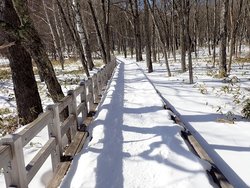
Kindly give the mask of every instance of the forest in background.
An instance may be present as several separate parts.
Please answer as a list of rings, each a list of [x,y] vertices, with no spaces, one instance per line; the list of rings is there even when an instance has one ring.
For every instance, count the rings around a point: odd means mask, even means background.
[[[199,49],[205,47],[208,51],[214,66],[218,68],[218,77],[227,77],[230,73],[231,65],[236,60],[249,61],[250,54],[242,59],[240,55],[243,46],[250,46],[250,5],[247,0],[117,0],[54,0],[50,1],[46,0],[35,1],[27,0],[2,0],[0,6],[0,47],[1,55],[9,59],[15,93],[20,124],[26,124],[34,120],[43,110],[32,67],[37,67],[41,80],[45,81],[52,100],[57,102],[64,97],[61,87],[55,75],[51,60],[57,60],[63,70],[65,59],[74,57],[81,60],[83,73],[88,77],[94,66],[93,58],[101,58],[104,64],[110,62],[111,54],[122,54],[126,57],[136,57],[136,61],[142,61],[142,54],[146,54],[146,61],[149,73],[153,71],[153,62],[157,62],[163,54],[166,67],[167,76],[171,76],[168,60],[170,56],[181,63],[181,72],[189,71],[189,81],[193,84],[192,58],[197,58]],[[175,54],[181,54],[181,58],[177,59]]]

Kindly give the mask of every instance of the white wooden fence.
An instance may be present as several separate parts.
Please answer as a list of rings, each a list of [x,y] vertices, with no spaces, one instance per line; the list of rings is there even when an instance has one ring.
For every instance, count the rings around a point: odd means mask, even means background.
[[[46,160],[47,158],[51,156],[52,166],[54,172],[60,161],[60,157],[63,156],[63,151],[65,146],[62,141],[62,139],[69,130],[72,141],[78,130],[77,127],[79,126],[78,117],[80,114],[83,120],[87,118],[87,114],[94,110],[95,102],[97,104],[104,88],[111,76],[116,64],[116,59],[112,57],[112,61],[106,65],[89,79],[83,82],[74,90],[70,90],[67,96],[63,98],[60,103],[48,106],[46,112],[43,113],[35,120],[18,133],[7,135],[1,139],[0,150],[0,169],[3,169],[6,183],[6,187],[10,187],[27,188],[30,182],[39,170]],[[48,136],[49,138],[45,145],[41,148],[32,160],[25,166],[23,147],[31,141],[40,131],[47,126],[48,130]],[[68,109],[69,114],[67,118],[61,122],[60,118],[60,114],[64,109]]]

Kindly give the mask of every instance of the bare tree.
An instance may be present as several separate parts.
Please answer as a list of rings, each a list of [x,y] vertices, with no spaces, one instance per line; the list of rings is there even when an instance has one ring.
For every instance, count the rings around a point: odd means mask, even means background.
[[[53,41],[53,43],[55,47],[57,53],[59,57],[59,59],[62,69],[64,69],[64,59],[63,55],[62,48],[59,37],[59,32],[58,28],[57,23],[53,24],[52,23],[51,17],[49,16],[47,4],[46,5],[45,0],[42,0],[42,2],[46,18],[48,25],[49,26]],[[54,2],[51,3],[54,4]],[[55,14],[55,13],[56,12],[52,13]],[[56,16],[53,17],[56,18]],[[54,9],[53,11],[55,11]]]
[[[153,72],[153,69],[151,55],[151,44],[149,24],[149,12],[148,7],[147,0],[144,0],[144,28],[145,36],[146,52],[146,60],[148,71],[148,73]]]
[[[103,21],[104,35],[106,51],[106,56],[107,60],[105,61],[109,62],[111,61],[110,46],[110,32],[109,28],[110,20],[110,0],[101,0],[102,11],[103,15]]]
[[[77,31],[81,41],[86,58],[87,63],[90,70],[92,70],[94,66],[92,58],[90,46],[88,37],[87,33],[82,17],[80,10],[80,5],[79,0],[73,0],[72,3],[73,8],[75,15],[75,19]]]
[[[189,24],[190,16],[189,17],[191,7],[190,0],[185,0],[184,3],[184,12],[185,28],[186,41],[186,45],[188,52],[188,62],[189,76],[189,80],[190,84],[193,84],[194,80],[193,82],[193,74],[192,57],[192,43],[190,33],[190,28]]]
[[[94,8],[91,0],[88,0],[88,4],[90,9],[93,21],[95,26],[98,42],[101,50],[103,61],[106,65],[108,63],[107,60],[107,54],[106,52],[104,43],[101,33],[98,23],[98,22]]]
[[[136,57],[136,61],[140,61],[144,60],[142,58],[142,50],[141,37],[140,26],[139,9],[138,4],[138,0],[129,0],[131,12],[133,17],[133,24],[135,40]]]
[[[207,29],[206,36],[207,38],[208,50],[210,56],[211,54],[210,39],[210,28],[209,13],[209,5],[208,7],[209,0],[206,0],[206,17],[207,25],[206,23]]]
[[[185,30],[185,24],[184,15],[185,7],[184,9],[185,4],[184,0],[176,0],[178,1],[173,1],[175,8],[177,11],[179,20],[180,30],[180,40],[181,56],[181,66],[182,72],[185,72],[186,70],[186,47],[185,34],[184,36]]]
[[[216,46],[217,30],[217,7],[216,9],[217,5],[217,0],[214,0],[214,12],[213,17],[214,21],[213,24],[213,67],[215,67],[216,57]]]
[[[159,38],[159,43],[160,41],[161,48],[163,52],[165,61],[166,67],[168,74],[168,76],[171,76],[171,73],[168,61],[168,59],[166,47],[165,45],[163,36],[161,32],[160,33],[160,28],[155,16],[153,13],[152,7],[151,6],[149,0],[147,0],[148,5],[150,12],[151,17],[152,17],[153,22],[156,28],[157,34]]]
[[[58,6],[64,20],[70,32],[71,37],[74,41],[77,48],[79,52],[80,59],[84,69],[87,76],[88,77],[90,76],[89,71],[87,66],[87,62],[84,54],[84,50],[82,44],[79,33],[78,34],[77,30],[74,18],[73,19],[70,15],[68,20],[64,11],[61,3],[60,0],[56,0]]]
[[[12,0],[16,12],[18,16],[18,21],[21,23],[18,26],[9,24],[7,22],[1,21],[1,29],[17,40],[15,41],[20,41],[21,43],[30,54],[36,63],[38,68],[40,72],[43,76],[49,92],[54,102],[58,102],[62,98],[64,97],[61,87],[57,79],[52,65],[49,59],[44,45],[41,40],[40,36],[35,28],[32,20],[30,17],[27,1],[25,0]]]
[[[227,28],[228,12],[229,0],[222,0],[221,5],[221,9],[220,26],[220,57],[219,72],[219,76],[222,77],[226,77],[227,75],[227,63],[226,54],[227,36]]]
[[[20,42],[2,27],[2,24],[7,24],[11,27],[19,27],[20,23],[17,15],[10,0],[4,0],[0,5],[0,47],[2,42],[10,45],[5,46],[6,55],[10,62],[10,66],[11,70],[15,96],[16,100],[18,116],[20,124],[25,124],[29,123],[38,117],[39,114],[43,112],[40,96],[39,95],[37,86],[33,71],[32,62],[31,57],[23,47]]]
[[[231,2],[230,15],[231,13],[231,23],[232,31],[230,33],[230,48],[229,61],[228,68],[228,72],[229,74],[231,70],[232,58],[232,57],[235,51],[235,46],[237,33],[239,26],[240,21],[242,12],[243,0],[240,0],[239,3],[239,9],[236,16],[235,20],[234,21],[233,14],[233,9],[234,1]]]

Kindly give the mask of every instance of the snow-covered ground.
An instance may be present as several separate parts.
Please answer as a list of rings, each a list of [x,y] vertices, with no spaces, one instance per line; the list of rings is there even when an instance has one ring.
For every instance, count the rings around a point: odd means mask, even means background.
[[[235,187],[243,188],[244,187],[250,187],[250,146],[249,142],[250,134],[250,121],[242,118],[241,112],[242,108],[242,102],[248,97],[250,97],[250,61],[243,66],[239,64],[234,64],[230,77],[237,80],[227,83],[221,79],[213,78],[207,75],[208,71],[212,72],[211,64],[207,63],[205,59],[194,60],[194,76],[195,84],[188,84],[188,73],[179,73],[180,68],[174,63],[171,64],[171,68],[174,72],[174,77],[166,77],[166,69],[164,65],[154,64],[154,72],[147,75],[156,88],[160,93],[171,108],[177,114],[194,136],[206,150],[209,155],[214,161],[217,166],[232,184]],[[138,64],[146,71],[145,61]]]
[[[70,169],[63,181],[60,187],[65,188],[101,187],[106,188],[112,188],[125,187],[129,188],[138,187],[181,187],[213,187],[210,183],[204,167],[209,167],[190,151],[180,135],[181,128],[171,120],[168,111],[163,109],[163,103],[156,91],[136,64],[123,59],[124,63],[119,64],[115,73],[104,100],[98,108],[98,112],[93,123],[89,126],[92,139],[74,159]]]
[[[194,61],[194,75],[195,85],[188,84],[188,73],[180,74],[180,63],[173,63],[170,58],[170,65],[174,77],[167,77],[164,64],[154,64],[154,73],[147,74],[148,78],[141,72],[145,69],[145,62],[137,63],[141,68],[136,65],[134,59],[120,59],[127,63],[120,64],[107,91],[106,97],[99,106],[95,120],[90,127],[93,138],[75,158],[69,172],[62,183],[61,187],[169,187],[212,187],[205,171],[208,165],[191,153],[178,132],[182,129],[170,120],[168,112],[162,108],[163,103],[155,91],[154,87],[160,92],[164,99],[199,141],[224,174],[235,187],[250,187],[250,167],[249,163],[250,153],[249,145],[250,131],[249,122],[241,117],[242,103],[249,96],[250,80],[250,63],[240,64],[235,64],[231,76],[233,82],[225,81],[212,77],[215,71],[211,67],[210,58],[205,54],[200,53],[200,57]],[[78,81],[85,78],[75,73],[68,74],[69,71],[81,69],[81,65],[79,62],[75,65],[70,64],[65,71],[55,68],[65,94],[68,90],[73,89],[78,85]],[[12,114],[16,114],[16,107],[11,80],[0,80],[0,108],[9,108]],[[47,130],[43,130],[34,140],[24,148],[26,164],[46,141]],[[32,181],[29,187],[45,187],[46,182],[51,178],[50,160],[49,159]],[[37,82],[40,92],[44,108],[53,101],[46,94],[46,87],[43,83]],[[0,171],[0,187],[4,187],[4,177]],[[2,64],[5,68],[9,63],[5,60]],[[6,118],[2,114],[0,118]],[[149,81],[153,83],[153,87]]]

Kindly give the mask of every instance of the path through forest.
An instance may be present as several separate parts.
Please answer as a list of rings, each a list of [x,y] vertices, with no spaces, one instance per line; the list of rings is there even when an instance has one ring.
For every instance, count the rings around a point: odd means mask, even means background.
[[[205,171],[208,166],[190,151],[180,135],[181,127],[173,122],[170,118],[169,112],[163,108],[163,102],[152,85],[138,66],[134,62],[130,62],[123,59],[124,62],[119,63],[101,104],[100,103],[94,122],[89,126],[92,139],[74,159],[71,167],[61,185],[62,188],[77,187],[95,187],[99,188],[116,187],[149,187],[212,187],[208,176]]]

